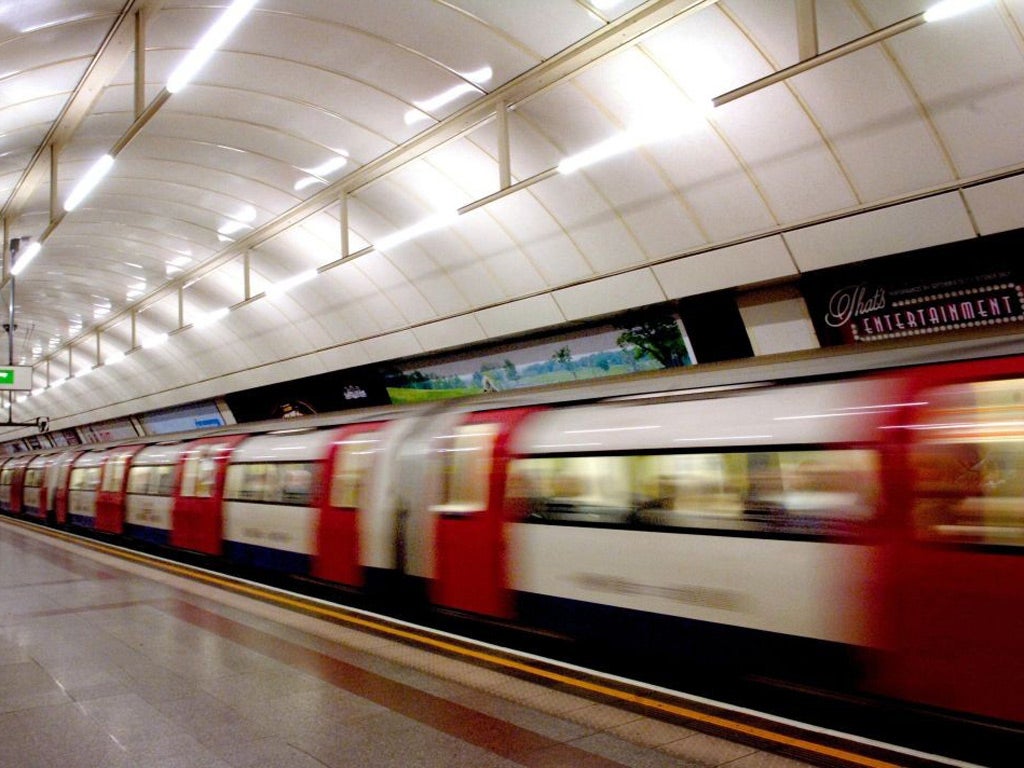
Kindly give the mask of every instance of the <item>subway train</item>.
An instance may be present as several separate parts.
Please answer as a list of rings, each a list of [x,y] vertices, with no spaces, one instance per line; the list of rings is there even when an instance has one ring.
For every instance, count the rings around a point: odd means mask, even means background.
[[[824,377],[758,380],[758,374],[718,376],[735,383],[693,388],[694,379],[662,377],[644,390],[592,397],[581,394],[495,396],[416,407],[356,411],[111,444],[11,455],[0,467],[0,509],[13,516],[199,556],[254,571],[289,574],[362,596],[403,589],[436,612],[578,641],[678,668],[680,676],[706,664],[747,664],[752,674],[773,674],[782,668],[833,674],[862,695],[1019,726],[1024,722],[1024,419],[1024,356],[1004,356]]]

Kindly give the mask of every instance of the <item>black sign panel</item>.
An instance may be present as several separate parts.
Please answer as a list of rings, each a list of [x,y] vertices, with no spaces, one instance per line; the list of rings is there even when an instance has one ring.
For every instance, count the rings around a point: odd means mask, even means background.
[[[802,288],[820,342],[825,346],[907,337],[981,327],[1024,322],[1024,273],[1010,254],[1020,254],[1024,245],[1024,236],[1019,232],[1005,234],[808,274],[802,278]]]
[[[387,405],[391,403],[381,375],[373,369],[364,368],[322,374],[306,378],[259,387],[226,395],[224,398],[237,422],[241,423],[279,418],[285,418],[371,406]]]

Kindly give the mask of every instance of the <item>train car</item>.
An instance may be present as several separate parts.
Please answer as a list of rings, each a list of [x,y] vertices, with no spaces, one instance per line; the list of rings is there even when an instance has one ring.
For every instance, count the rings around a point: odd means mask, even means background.
[[[134,454],[127,475],[124,503],[124,532],[129,538],[166,546],[170,540],[175,491],[180,485],[180,463],[187,444],[180,443],[148,445]]]
[[[231,453],[227,461],[223,509],[223,556],[232,563],[301,575],[310,574],[315,551],[319,480],[332,438],[330,430],[289,429],[278,432],[247,437]]]
[[[12,457],[5,462],[0,470],[0,511],[15,514],[22,514],[22,500],[26,467],[31,459],[32,455],[26,454]]]
[[[22,507],[22,512],[28,517],[44,521],[48,520],[48,512],[52,507],[51,499],[45,482],[48,470],[60,457],[60,453],[48,452],[32,456],[26,468],[25,474]]]
[[[877,447],[881,419],[877,388],[868,382],[810,384],[695,396],[617,401],[548,411],[530,418],[513,438],[509,488],[512,583],[524,621],[575,637],[592,637],[605,651],[674,666],[683,671],[709,662],[761,671],[771,668],[808,672],[812,659],[821,662],[816,675],[852,669],[859,649],[878,647],[881,640],[875,603],[881,462]]]

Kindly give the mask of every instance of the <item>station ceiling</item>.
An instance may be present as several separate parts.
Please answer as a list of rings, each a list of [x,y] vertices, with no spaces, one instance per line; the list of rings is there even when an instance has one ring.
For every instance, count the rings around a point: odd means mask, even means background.
[[[13,363],[33,367],[33,393],[15,405],[15,418],[93,421],[290,378],[486,341],[712,290],[767,284],[825,267],[1024,227],[1024,0],[987,0],[957,17],[931,21],[929,0],[263,0],[227,12],[228,0],[0,0],[0,195],[6,243],[16,239],[14,293]],[[224,13],[238,13],[240,22],[189,80],[179,66]],[[105,154],[114,161],[77,205],[69,197]],[[3,300],[9,302],[13,281],[5,268]]]

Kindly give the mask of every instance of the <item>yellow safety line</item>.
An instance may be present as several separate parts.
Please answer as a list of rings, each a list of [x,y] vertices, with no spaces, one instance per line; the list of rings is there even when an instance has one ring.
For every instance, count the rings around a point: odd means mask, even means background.
[[[46,534],[117,557],[160,569],[193,580],[206,582],[233,591],[253,596],[265,602],[272,602],[425,645],[454,654],[468,657],[622,701],[711,725],[789,747],[796,748],[870,768],[900,768],[895,764],[764,729],[644,696],[623,691],[601,684],[577,679],[564,674],[412,632],[353,615],[344,611],[318,605],[195,570],[186,566],[163,562],[135,553],[49,529],[40,529]],[[37,526],[6,518],[11,522],[38,530]]]

